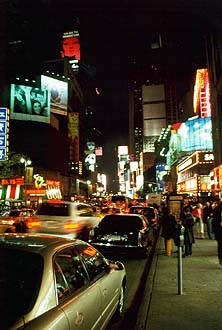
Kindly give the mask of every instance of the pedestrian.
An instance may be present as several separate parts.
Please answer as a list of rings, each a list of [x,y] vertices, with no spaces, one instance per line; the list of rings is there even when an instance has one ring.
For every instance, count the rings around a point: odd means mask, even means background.
[[[212,207],[210,203],[211,202],[206,202],[204,207],[203,210],[203,220],[206,225],[206,226],[208,237],[211,240],[213,238],[212,227],[213,211]]]
[[[186,207],[185,209],[184,207],[184,212],[182,215],[182,225],[184,228],[184,244],[185,250],[183,256],[183,257],[187,256],[192,255],[192,246],[195,242],[193,229],[195,222],[194,223],[194,218],[190,210],[190,207]]]
[[[164,238],[165,242],[165,251],[167,256],[170,256],[171,254],[172,247],[172,243],[171,239],[174,238],[174,233],[175,227],[177,223],[175,215],[171,214],[173,213],[168,212],[167,214],[163,215],[163,217],[161,219],[162,230],[161,235]]]
[[[201,203],[197,203],[196,208],[195,206],[192,212],[192,216],[193,215],[195,219],[195,223],[197,235],[197,238],[204,239],[205,237],[204,230],[203,213],[203,205]]]
[[[222,268],[222,201],[220,201],[217,207],[214,209],[213,214],[212,226],[214,234],[215,239],[217,242],[217,247],[218,257],[219,267]]]

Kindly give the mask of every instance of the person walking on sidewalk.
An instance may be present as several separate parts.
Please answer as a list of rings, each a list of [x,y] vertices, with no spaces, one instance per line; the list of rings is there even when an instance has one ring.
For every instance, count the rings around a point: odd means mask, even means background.
[[[183,256],[183,257],[187,256],[192,255],[192,247],[193,243],[195,243],[193,228],[194,226],[194,218],[191,212],[190,211],[190,207],[185,207],[184,210],[184,212],[182,216],[182,225],[184,228],[184,242],[185,250]]]
[[[212,229],[213,210],[211,205],[210,202],[206,202],[203,210],[203,220],[206,225],[207,230],[208,238],[211,239],[213,238]]]
[[[214,234],[215,239],[217,242],[217,249],[218,255],[219,267],[222,268],[222,200],[215,209],[214,208],[213,215],[212,226]]]
[[[177,223],[175,215],[169,212],[164,214],[161,220],[162,231],[161,232],[161,237],[163,237],[165,241],[165,251],[167,256],[170,256],[171,254],[172,247],[172,243],[171,239],[174,238],[174,233],[175,227]]]
[[[193,209],[192,214],[193,215],[195,219],[195,223],[197,234],[197,238],[204,239],[205,237],[204,230],[203,213],[203,205],[201,203],[197,203],[196,207]]]

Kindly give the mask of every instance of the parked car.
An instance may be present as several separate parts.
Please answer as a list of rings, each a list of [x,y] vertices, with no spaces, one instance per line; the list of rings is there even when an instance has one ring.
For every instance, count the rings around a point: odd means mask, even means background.
[[[158,210],[151,206],[135,205],[137,206],[131,206],[129,209],[129,213],[132,214],[140,214],[144,215],[147,219],[149,223],[153,228],[153,233],[154,235],[158,235],[160,228]]]
[[[140,214],[144,215],[147,219],[149,223],[154,224],[158,222],[158,216],[154,208],[155,207],[148,206],[134,205],[136,206],[131,206],[129,209],[129,213],[136,214]]]
[[[1,323],[1,330],[38,330],[42,329],[59,330],[89,329],[100,330],[105,329],[112,317],[120,317],[123,311],[123,307],[126,278],[126,272],[124,266],[121,262],[111,262],[93,247],[86,242],[79,240],[46,235],[24,234],[0,234],[0,309],[2,314]]]
[[[28,229],[30,233],[44,233],[48,234],[61,235],[65,237],[72,238],[80,238],[87,241],[89,236],[89,231],[98,224],[100,220],[99,216],[94,215],[94,211],[91,205],[84,202],[74,202],[55,200],[57,201],[47,201],[42,203],[38,209],[35,216],[31,218],[28,224]]]
[[[89,242],[95,247],[99,250],[105,253],[109,252],[126,253],[129,255],[136,252],[143,256],[146,256],[149,246],[152,245],[153,239],[153,232],[152,228],[149,224],[145,216],[137,214],[110,214],[104,216],[100,223],[90,232],[90,237]]]

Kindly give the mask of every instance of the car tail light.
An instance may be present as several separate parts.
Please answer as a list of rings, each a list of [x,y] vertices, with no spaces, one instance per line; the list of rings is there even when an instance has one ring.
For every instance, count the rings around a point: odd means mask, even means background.
[[[80,231],[82,228],[77,222],[69,221],[64,224],[64,229],[72,231]]]
[[[26,225],[28,229],[34,229],[40,227],[40,223],[39,219],[32,217],[28,218],[25,220]]]

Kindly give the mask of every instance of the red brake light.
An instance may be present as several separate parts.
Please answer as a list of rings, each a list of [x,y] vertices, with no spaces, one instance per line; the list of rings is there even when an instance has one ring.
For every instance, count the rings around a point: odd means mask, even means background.
[[[26,225],[28,229],[34,229],[40,227],[40,221],[37,219],[33,217],[29,217],[31,218],[27,218],[25,221]]]

